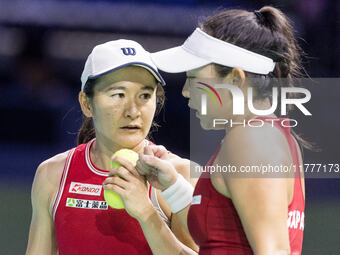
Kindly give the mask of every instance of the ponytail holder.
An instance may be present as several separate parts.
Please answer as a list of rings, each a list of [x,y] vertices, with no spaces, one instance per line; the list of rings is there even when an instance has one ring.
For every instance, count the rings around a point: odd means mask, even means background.
[[[255,10],[254,13],[256,17],[257,17],[260,22],[260,23],[264,23],[265,22],[265,18],[263,14],[258,10]]]

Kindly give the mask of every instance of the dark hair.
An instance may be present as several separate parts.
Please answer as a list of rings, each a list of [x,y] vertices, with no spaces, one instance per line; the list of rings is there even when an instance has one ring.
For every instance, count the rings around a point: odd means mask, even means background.
[[[286,16],[280,10],[273,7],[266,6],[255,12],[251,12],[236,9],[223,11],[213,16],[209,17],[200,25],[202,30],[211,36],[270,58],[276,63],[275,68],[272,72],[267,75],[257,74],[246,72],[247,77],[254,78],[254,82],[253,86],[256,92],[256,99],[271,98],[273,86],[288,86],[293,87],[293,78],[302,77],[301,55],[303,54],[294,36],[294,32],[292,26]],[[233,68],[215,64],[215,69],[219,76],[225,77]],[[293,134],[302,146],[311,150],[312,145],[303,139],[292,130]],[[280,117],[280,108],[278,107],[276,114]],[[287,110],[291,110],[288,105]]]
[[[77,141],[77,145],[81,144],[86,143],[94,138],[95,138],[95,131],[93,122],[92,118],[90,118],[83,116],[83,122],[78,132]],[[155,115],[159,114],[164,104],[165,100],[165,95],[163,87],[159,82],[157,82],[156,95],[156,110]],[[94,88],[97,83],[98,79],[89,79],[86,83],[84,87],[84,92],[91,101],[94,95]],[[158,125],[154,120],[151,127],[151,128],[149,132],[148,137],[153,131],[155,129],[159,126]]]

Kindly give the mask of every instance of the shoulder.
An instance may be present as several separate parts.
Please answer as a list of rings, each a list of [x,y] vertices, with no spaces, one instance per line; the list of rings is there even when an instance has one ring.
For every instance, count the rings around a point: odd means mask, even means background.
[[[248,163],[291,163],[291,160],[289,146],[283,132],[276,127],[266,122],[262,127],[247,127],[239,126],[232,129],[230,131],[226,136],[221,146],[221,154],[227,155],[228,161],[232,161]]]
[[[283,133],[276,127],[266,123],[262,128],[256,128],[239,126],[231,129],[222,143],[216,162],[221,165],[234,165],[243,178],[225,178],[225,182],[232,198],[240,199],[239,205],[243,200],[245,208],[249,198],[258,203],[266,201],[270,204],[274,204],[278,201],[286,203],[288,199],[287,195],[292,179],[286,177],[292,173],[281,170],[280,169],[288,169],[292,162],[289,146]],[[273,172],[266,169],[279,169]]]
[[[285,141],[285,137],[281,131],[276,127],[269,123],[265,123],[262,127],[239,126],[231,129],[226,138],[227,143],[234,142],[238,141],[238,143],[247,144],[254,146],[272,145],[279,144],[283,141]]]
[[[61,153],[54,156],[42,162],[38,167],[36,171],[35,180],[36,181],[49,180],[53,180],[56,178],[52,178],[61,174],[63,170],[69,151],[68,151]]]
[[[67,157],[69,151],[67,151],[56,155],[42,162],[38,167],[36,171],[32,187],[32,202],[40,205],[47,206],[51,205],[52,198],[56,191],[57,191]]]
[[[222,144],[220,153],[218,154],[220,164],[230,164],[237,167],[240,172],[246,174],[239,178],[226,178],[224,179],[233,202],[240,216],[250,219],[253,223],[255,219],[248,215],[248,212],[259,212],[254,215],[265,215],[272,219],[270,215],[283,217],[287,211],[288,205],[288,198],[289,178],[277,178],[279,173],[285,176],[289,173],[282,172],[274,173],[275,175],[267,174],[271,171],[263,172],[262,166],[286,166],[291,163],[291,159],[287,142],[282,132],[278,128],[274,127],[267,123],[263,127],[259,128],[246,127],[240,126],[232,129],[225,138]],[[243,171],[248,168],[249,171]],[[249,170],[254,169],[254,171]]]

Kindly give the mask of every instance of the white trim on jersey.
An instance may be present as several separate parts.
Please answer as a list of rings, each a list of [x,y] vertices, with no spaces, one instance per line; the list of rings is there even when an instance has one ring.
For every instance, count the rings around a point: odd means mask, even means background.
[[[168,226],[170,229],[170,224],[171,224],[170,220],[164,212],[161,207],[158,200],[157,196],[157,192],[155,188],[153,188],[150,184],[151,190],[151,201],[153,206],[160,215],[163,220]]]
[[[54,199],[53,203],[52,212],[53,222],[55,219],[55,215],[62,196],[69,169],[70,165],[74,152],[76,148],[73,148],[73,149],[69,151],[64,167],[62,178],[57,192]]]
[[[102,171],[98,169],[93,165],[91,160],[90,157],[90,150],[93,144],[96,139],[94,138],[86,145],[85,156],[86,162],[89,169],[96,174],[101,176],[105,176],[107,177],[109,176],[109,172],[107,171]]]
[[[95,167],[92,162],[90,156],[90,150],[92,146],[96,139],[97,138],[93,138],[86,146],[85,155],[86,162],[89,169],[94,173],[101,176],[105,176],[107,177],[109,176],[109,172],[105,170],[101,170]],[[144,146],[147,146],[152,144],[152,143],[145,139],[144,142]]]

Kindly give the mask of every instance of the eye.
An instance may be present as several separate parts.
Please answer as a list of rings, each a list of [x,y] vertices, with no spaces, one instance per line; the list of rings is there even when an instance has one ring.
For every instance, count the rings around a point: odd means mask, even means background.
[[[149,93],[144,93],[139,96],[143,99],[150,99],[151,98],[151,94]]]
[[[116,94],[111,95],[111,97],[124,98],[125,94],[124,96],[124,93],[114,93]]]

